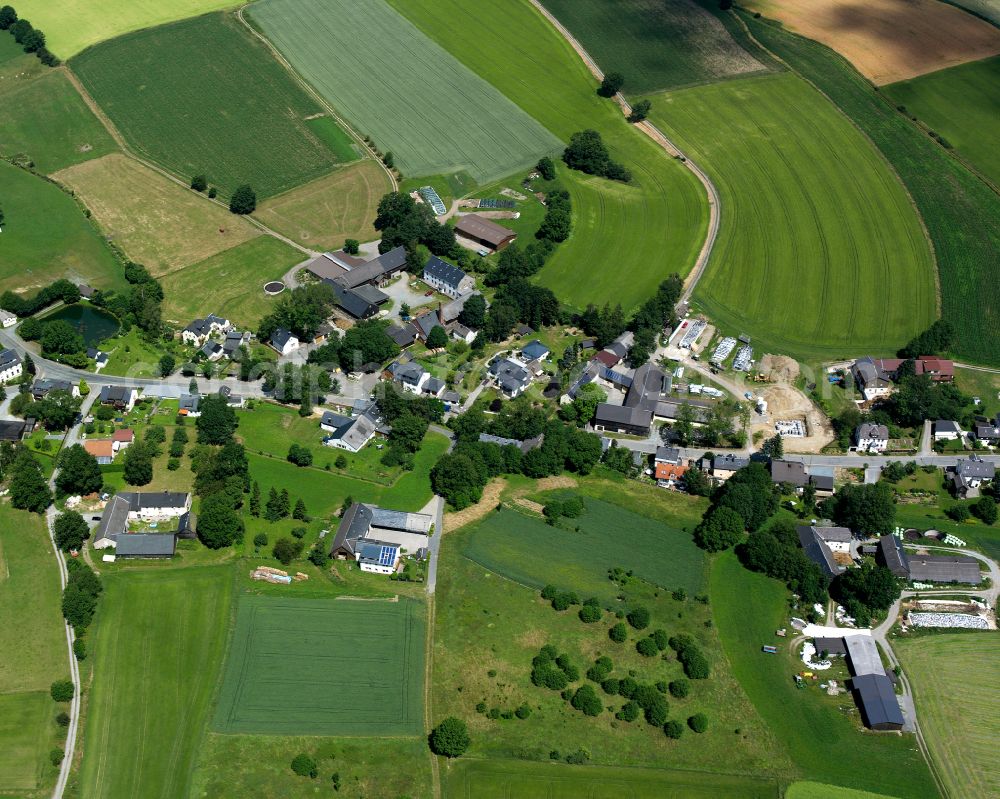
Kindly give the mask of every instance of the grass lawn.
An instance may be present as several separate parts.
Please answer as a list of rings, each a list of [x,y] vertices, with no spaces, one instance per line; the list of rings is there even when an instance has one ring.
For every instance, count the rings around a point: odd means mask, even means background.
[[[0,794],[7,796],[34,796],[44,781],[53,777],[57,770],[48,759],[49,749],[56,745],[54,739],[56,706],[47,691],[0,694]]]
[[[913,687],[921,728],[936,766],[950,796],[958,799],[1000,795],[1000,770],[995,757],[995,741],[1000,729],[1000,698],[995,691],[984,690],[985,686],[996,686],[1000,680],[1000,638],[995,634],[976,635],[972,634],[939,633],[907,640],[898,636],[892,644]]]
[[[31,293],[59,278],[66,277],[85,281],[99,288],[120,287],[124,282],[119,263],[101,238],[96,228],[70,196],[41,178],[6,162],[0,162],[0,194],[5,220],[2,235],[3,256],[0,260],[0,291],[10,290]]]
[[[672,272],[689,272],[706,235],[708,212],[704,189],[690,173],[641,132],[628,125],[616,105],[595,95],[597,83],[577,54],[527,0],[474,5],[460,0],[391,0],[396,8],[468,67],[486,79],[565,142],[576,131],[591,128],[599,131],[613,156],[633,172],[633,184],[624,185],[559,168],[560,180],[573,197],[573,233],[543,268],[536,279],[553,290],[562,302],[582,310],[588,303],[620,302],[626,310],[636,307],[654,292],[657,285]]]
[[[174,0],[167,4],[153,0],[131,0],[126,4],[108,0],[58,0],[51,2],[44,0],[20,0],[17,7],[19,16],[30,19],[33,24],[45,32],[49,49],[62,59],[67,59],[89,46],[133,30],[141,29],[223,8],[239,5],[229,0]]]
[[[109,354],[108,364],[101,370],[100,375],[114,375],[132,377],[160,377],[159,360],[163,352],[150,345],[140,334],[139,329],[133,327],[130,331],[101,342],[101,350]]]
[[[670,0],[654,3],[642,0],[549,0],[544,4],[577,38],[605,72],[620,72],[626,79],[623,91],[630,95],[715,81],[767,70],[766,66],[757,60],[734,40],[718,18],[693,0]]]
[[[976,413],[994,418],[1000,411],[1000,374],[959,368],[955,372],[955,383],[963,393],[980,398],[982,404],[976,407]]]
[[[77,193],[106,234],[122,248],[128,257],[145,265],[155,277],[161,277],[177,269],[203,260],[260,235],[259,231],[248,222],[132,159],[120,154],[113,154],[56,172],[54,177]]]
[[[787,589],[779,582],[744,569],[731,551],[718,556],[712,564],[710,586],[714,622],[735,676],[766,724],[783,745],[803,776],[825,783],[894,796],[933,797],[938,795],[927,767],[911,736],[888,736],[864,732],[852,698],[846,696],[828,697],[817,689],[797,690],[791,676],[801,668],[801,662],[783,646],[777,657],[761,654],[761,645],[775,643],[774,630],[788,625]]]
[[[323,738],[312,736],[282,736],[228,735],[211,733],[206,736],[190,795],[210,797],[232,796],[249,797],[280,797],[284,799],[310,799],[323,794],[342,797],[426,797],[432,795],[430,758],[426,742],[422,739],[406,738]],[[291,759],[305,751],[315,758],[319,767],[319,777],[314,781],[297,776],[290,769]],[[339,773],[342,786],[339,793],[332,792],[330,778],[333,773]]]
[[[1000,295],[995,290],[995,276],[1000,267],[1000,197],[898,112],[837,54],[814,42],[785,32],[774,24],[741,15],[756,37],[817,86],[868,136],[900,175],[921,215],[933,244],[938,267],[943,317],[952,322],[958,332],[954,354],[965,360],[1000,365],[1000,350],[994,345],[1000,330]]]
[[[423,692],[424,610],[416,601],[353,601],[286,599],[243,595],[239,599],[236,622],[213,725],[214,730],[229,733],[337,735],[419,735],[423,730]],[[341,675],[350,682],[349,690],[334,690],[327,684],[332,675]]]
[[[932,130],[944,137],[958,152],[995,185],[1000,184],[1000,153],[995,143],[1000,135],[1000,55],[992,58],[965,64],[887,86],[883,89],[895,103],[905,106],[908,113],[915,116]]]
[[[323,110],[294,80],[272,54],[234,16],[219,13],[137,32],[93,48],[72,61],[72,67],[93,97],[136,151],[186,180],[201,173],[227,197],[240,184],[251,183],[259,198],[270,197],[328,173],[338,160],[326,142],[331,139],[328,125],[319,136],[305,121]]]
[[[0,153],[8,156],[26,154],[41,172],[50,173],[68,166],[113,152],[118,148],[110,134],[87,106],[63,70],[48,70],[29,80],[5,79],[0,90],[0,100],[6,109],[4,125],[0,130]]]
[[[178,797],[187,796],[225,649],[233,589],[232,570],[224,566],[187,569],[132,571],[106,576],[95,630],[91,631],[94,677],[89,696],[79,780],[81,796],[125,797],[144,796]]]
[[[619,495],[619,505],[586,496],[586,513],[578,519],[564,519],[559,525],[550,526],[542,518],[522,509],[508,507],[488,515],[466,536],[462,554],[480,565],[525,585],[539,587],[552,583],[563,589],[573,588],[583,595],[595,594],[605,599],[612,599],[618,592],[618,586],[608,580],[607,569],[618,566],[635,572],[636,576],[668,589],[683,587],[691,596],[703,590],[705,574],[704,555],[694,544],[689,533],[679,528],[678,522],[667,524],[634,512],[633,496]]]
[[[270,227],[309,248],[330,250],[342,247],[346,238],[354,238],[363,242],[378,238],[373,226],[378,201],[392,189],[389,178],[385,171],[371,159],[365,159],[338,169],[326,176],[266,201],[258,207],[255,216]]]
[[[211,297],[213,312],[231,320],[238,326],[253,327],[272,309],[277,297],[268,297],[263,290],[263,285],[270,280],[280,279],[288,269],[306,258],[304,254],[272,236],[263,235],[169,274],[162,281],[165,295],[163,315],[183,328],[193,319],[206,313],[206,298]]]
[[[631,672],[640,683],[674,680],[683,673],[675,658],[645,658],[634,649],[640,634],[630,629],[626,643],[613,643],[607,631],[616,620],[610,612],[593,625],[580,622],[576,607],[559,614],[534,590],[517,585],[461,556],[470,528],[447,533],[441,549],[434,645],[434,722],[453,714],[467,721],[471,731],[470,757],[547,761],[552,749],[566,755],[583,746],[590,751],[594,765],[645,766],[746,775],[791,776],[791,764],[738,687],[723,656],[706,605],[689,598],[683,602],[641,580],[631,579],[622,590],[627,600],[607,599],[605,605],[615,610],[641,604],[652,612],[650,630],[662,628],[672,635],[682,631],[694,636],[712,667],[707,680],[692,681],[690,695],[684,699],[668,698],[670,718],[683,722],[694,713],[705,712],[711,721],[708,732],[699,736],[689,731],[675,742],[641,719],[629,724],[613,718],[625,700],[598,692],[604,704],[614,709],[593,718],[581,715],[555,692],[530,683],[531,661],[543,644],[551,643],[585,673],[597,656],[606,655],[614,662],[613,676],[620,678]],[[480,700],[489,708],[511,711],[526,702],[533,711],[528,719],[491,719],[475,710]],[[588,595],[586,585],[572,585],[583,599]],[[512,789],[508,796],[525,795]]]
[[[264,0],[252,7],[251,16],[294,66],[326,100],[385,151],[391,151],[400,170],[407,175],[427,175],[464,170],[481,184],[535,163],[540,156],[558,151],[559,141],[493,87],[483,81],[381,0],[359,3],[348,0]],[[372,47],[371,31],[377,30],[380,46]]]
[[[896,348],[927,327],[935,315],[934,270],[932,255],[906,192],[875,149],[820,94],[794,74],[782,73],[672,92],[657,96],[651,118],[709,173],[721,195],[721,230],[711,261],[694,297],[717,323],[752,335],[759,350],[801,357],[836,356]],[[775,308],[796,307],[798,314],[774,314]],[[718,123],[706,127],[708,117]]]
[[[693,772],[630,768],[617,768],[612,766],[582,767],[513,761],[504,762],[462,759],[451,766],[443,781],[445,799],[505,799],[528,796],[550,799],[576,799],[585,795],[589,799],[661,799],[665,797],[683,797],[693,799],[713,799],[722,796],[740,799],[776,797],[778,786],[772,781],[741,777]]]

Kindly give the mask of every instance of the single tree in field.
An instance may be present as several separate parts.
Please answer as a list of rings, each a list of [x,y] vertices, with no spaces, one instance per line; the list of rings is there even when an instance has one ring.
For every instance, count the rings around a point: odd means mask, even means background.
[[[467,750],[471,742],[466,723],[455,717],[448,717],[433,729],[430,738],[430,746],[433,752],[450,758],[459,757]]]
[[[143,486],[151,482],[153,475],[153,467],[151,455],[147,446],[143,443],[138,442],[127,448],[123,461],[123,476],[126,483],[135,486]]]
[[[88,525],[81,515],[75,511],[66,511],[56,517],[53,529],[56,545],[64,551],[79,550],[90,533]]]
[[[99,491],[103,484],[103,477],[96,459],[91,455],[80,445],[76,444],[62,450],[58,457],[58,464],[59,470],[56,477],[56,486],[61,493],[68,494],[79,494],[84,495]]]
[[[637,123],[646,119],[651,109],[652,104],[650,100],[646,99],[639,101],[632,106],[632,110],[627,120],[632,123]]]
[[[204,192],[208,186],[206,175],[200,174],[193,177],[190,185],[193,190],[200,192]]]
[[[254,191],[249,184],[244,184],[236,188],[230,200],[230,211],[235,214],[251,214],[256,208],[256,196]]]
[[[543,156],[536,165],[536,169],[544,180],[554,180],[556,173],[556,169],[553,160],[548,156]]]
[[[620,91],[624,84],[625,80],[624,76],[618,72],[609,72],[604,77],[598,90],[598,94],[603,97],[614,97]]]
[[[175,367],[176,363],[174,356],[166,352],[159,360],[159,369],[162,377],[167,377],[172,373]]]
[[[253,481],[249,503],[249,510],[252,516],[256,517],[260,517],[261,495],[259,484],[257,481]]]

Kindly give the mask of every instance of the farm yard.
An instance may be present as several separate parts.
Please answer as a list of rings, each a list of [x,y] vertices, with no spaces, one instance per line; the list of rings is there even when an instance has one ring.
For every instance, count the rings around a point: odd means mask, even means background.
[[[927,327],[935,315],[934,268],[930,249],[904,189],[869,143],[817,92],[795,75],[785,73],[677,91],[656,97],[652,118],[669,136],[673,136],[709,174],[721,192],[721,232],[711,262],[694,296],[715,322],[751,333],[763,348],[802,357],[839,356],[850,352],[893,350]],[[775,309],[796,307],[796,314],[774,314]],[[719,123],[706,127],[704,119],[712,118]]]
[[[949,795],[958,799],[995,796],[1000,792],[1000,771],[994,755],[1000,709],[996,690],[990,690],[1000,682],[1000,641],[995,634],[948,633],[921,637],[909,640],[895,639],[893,646],[912,685],[922,730],[936,767],[943,779]]]
[[[324,111],[233,15],[213,14],[127,35],[84,52],[70,63],[86,88],[135,151],[187,181],[201,173],[227,197],[239,184],[250,183],[260,199],[272,196],[328,173],[338,160],[327,144],[329,130],[318,135],[306,121]]]
[[[52,176],[77,193],[106,234],[120,246],[129,258],[146,266],[154,276],[160,277],[182,267],[199,262],[260,235],[259,231],[248,222],[230,213],[225,207],[213,204],[131,158],[117,153],[59,171]]]
[[[251,16],[289,61],[338,112],[346,116],[357,129],[370,136],[382,151],[392,151],[396,165],[407,176],[428,175],[463,170],[483,184],[535,163],[540,156],[558,150],[558,140],[486,82],[478,78],[381,0],[359,3],[348,0],[264,0],[251,8]],[[373,48],[369,34],[377,29],[379,46]]]
[[[268,200],[259,205],[254,216],[272,229],[309,248],[330,250],[341,247],[347,237],[367,242],[378,237],[373,225],[379,200],[392,189],[389,177],[377,163],[370,159],[364,159],[337,169],[328,175]]]
[[[693,799],[711,799],[722,796],[738,799],[769,799],[777,795],[778,787],[775,782],[762,779],[695,772],[632,768],[617,768],[612,766],[582,767],[513,761],[483,761],[463,760],[451,768],[444,785],[444,799],[506,799],[530,795],[554,799],[574,799],[585,796],[589,799],[661,799],[665,797],[683,797]]]
[[[995,276],[1000,266],[1000,197],[903,116],[839,57],[826,48],[804,38],[790,35],[775,25],[741,15],[755,37],[823,91],[874,143],[902,179],[922,217],[932,242],[938,267],[942,314],[958,330],[953,355],[979,363],[1000,365],[1000,350],[994,345],[1000,328],[1000,298],[995,290]]]
[[[736,43],[716,16],[693,0],[548,0],[544,4],[577,38],[605,72],[619,71],[626,79],[623,92],[630,96],[768,71],[768,67]]]
[[[1000,56],[958,66],[885,87],[884,91],[896,104],[904,106],[908,114],[916,116],[927,127],[945,138],[952,147],[995,185],[1000,185],[1000,153],[995,145],[1000,134]]]
[[[286,599],[240,596],[235,629],[213,726],[219,732],[328,735],[419,735],[423,730],[423,675],[424,622],[422,606],[412,601],[353,601]]]
[[[747,4],[749,9],[781,22],[788,30],[826,45],[842,55],[877,85],[889,84],[1000,53],[1000,30],[952,5],[934,0],[910,0],[903,4],[890,0],[750,0]]]
[[[573,197],[574,232],[542,269],[536,279],[553,290],[565,304],[581,309],[591,302],[602,304],[612,297],[629,311],[653,294],[658,284],[674,271],[686,274],[693,266],[707,231],[708,213],[705,192],[694,176],[650,139],[626,123],[617,106],[595,95],[597,83],[577,54],[527,0],[474,6],[457,0],[392,0],[397,9],[439,44],[506,95],[565,142],[576,131],[592,128],[600,132],[613,157],[620,160],[633,172],[633,182],[627,186],[559,168],[559,178]]]
[[[85,216],[83,210],[68,194],[41,178],[6,162],[0,162],[0,194],[5,220],[2,226],[3,256],[0,260],[0,291],[12,290],[30,292],[62,277],[75,277],[101,288],[116,287],[124,282],[121,268],[111,251],[103,241],[96,227]]]
[[[187,796],[226,645],[233,585],[231,568],[214,566],[183,569],[134,569],[103,577],[104,587],[96,629],[90,631],[94,667],[86,717],[84,754],[78,777],[81,796],[100,796],[112,799],[148,794],[149,786],[156,786],[159,796]]]

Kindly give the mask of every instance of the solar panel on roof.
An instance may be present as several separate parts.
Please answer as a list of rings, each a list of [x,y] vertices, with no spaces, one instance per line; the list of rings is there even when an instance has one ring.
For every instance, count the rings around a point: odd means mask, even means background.
[[[381,546],[380,553],[378,559],[379,565],[387,567],[392,566],[395,560],[396,552],[397,551],[396,547],[388,546]]]

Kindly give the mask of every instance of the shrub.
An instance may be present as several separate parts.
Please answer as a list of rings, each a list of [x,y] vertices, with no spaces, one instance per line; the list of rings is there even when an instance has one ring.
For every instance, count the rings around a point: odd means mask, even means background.
[[[684,650],[684,651],[679,657],[684,668],[685,675],[691,679],[707,679],[710,674],[710,670],[708,662],[700,650],[694,649]]]
[[[956,505],[947,509],[945,512],[948,517],[954,521],[960,523],[966,521],[970,516],[970,511],[967,505]]]
[[[656,681],[654,688],[662,694],[666,694],[668,691],[668,685],[666,681]]]
[[[570,661],[566,654],[561,654],[556,660],[556,664],[566,677],[569,682],[574,682],[579,679],[579,669],[573,664]]]
[[[634,629],[641,630],[649,626],[650,618],[650,613],[646,607],[638,606],[628,612],[627,617],[627,621]]]
[[[546,600],[551,601],[558,595],[559,591],[557,587],[553,585],[549,584],[544,587],[541,592],[541,597]]]
[[[659,651],[663,651],[667,648],[669,639],[668,635],[665,630],[658,629],[651,632],[651,637],[654,641]]]
[[[625,624],[618,622],[610,628],[608,634],[610,639],[615,642],[620,643],[624,642],[627,638],[627,629]]]
[[[266,533],[262,532],[257,534],[256,534],[253,540],[254,545],[259,548],[267,546],[268,542],[268,537]]]
[[[588,761],[591,757],[590,752],[586,749],[581,747],[581,748],[572,753],[568,754],[565,759],[568,764],[581,765]]]
[[[60,748],[53,748],[50,752],[50,760],[53,766],[59,766],[64,758],[64,750]]]
[[[588,604],[584,604],[579,611],[579,617],[582,622],[587,623],[594,623],[600,621],[603,615],[603,611],[600,607]]]
[[[619,694],[619,689],[620,681],[615,678],[607,678],[600,684],[605,693],[609,695],[615,695]]]
[[[703,733],[707,730],[708,724],[708,720],[705,714],[699,713],[691,716],[688,720],[688,725],[695,733]]]
[[[667,721],[668,713],[668,703],[661,695],[657,694],[656,700],[645,709],[645,718],[650,725],[660,727]]]
[[[485,714],[487,710],[487,704],[483,701],[479,701],[476,706],[476,712],[481,714]]]
[[[56,723],[61,727],[67,727],[70,722],[70,716],[65,712],[60,712],[56,717]]]
[[[496,720],[500,718],[501,712],[499,708],[495,707],[489,710],[486,715],[490,720]]]
[[[684,729],[682,724],[675,720],[669,720],[664,726],[664,732],[667,737],[673,739],[677,739],[681,738]]]
[[[686,698],[690,692],[690,681],[684,678],[680,678],[670,682],[669,687],[670,694],[674,697],[680,699]]]
[[[316,778],[318,774],[318,767],[316,761],[310,756],[304,753],[300,753],[291,761],[291,769],[297,775],[305,777]]]
[[[569,591],[558,593],[552,600],[552,607],[558,611],[564,611],[573,605],[579,604],[578,596],[575,592]]]
[[[586,674],[587,678],[594,682],[600,683],[610,674],[613,669],[613,662],[607,656],[603,656],[596,659],[594,664],[588,670]]]
[[[627,722],[635,721],[638,717],[641,709],[639,708],[638,704],[633,701],[629,701],[617,712],[615,717],[620,720]]]
[[[652,637],[647,637],[639,640],[636,644],[636,650],[645,657],[652,657],[658,654],[660,650],[659,650],[655,641]]]
[[[87,655],[86,644],[85,639],[81,637],[77,637],[73,643],[73,648],[74,656],[79,660],[84,660]]]
[[[630,676],[626,676],[619,681],[619,688],[618,692],[621,697],[628,699],[632,699],[634,696],[638,687],[638,683]]]
[[[434,753],[451,758],[461,756],[468,748],[471,743],[466,723],[460,719],[453,717],[448,717],[432,730],[430,737],[430,747]]]
[[[528,718],[531,714],[531,709],[525,702],[515,710],[515,714],[517,718],[523,720]]]
[[[50,689],[50,693],[53,700],[57,702],[67,702],[72,700],[75,692],[72,680],[59,680],[52,683]]]

